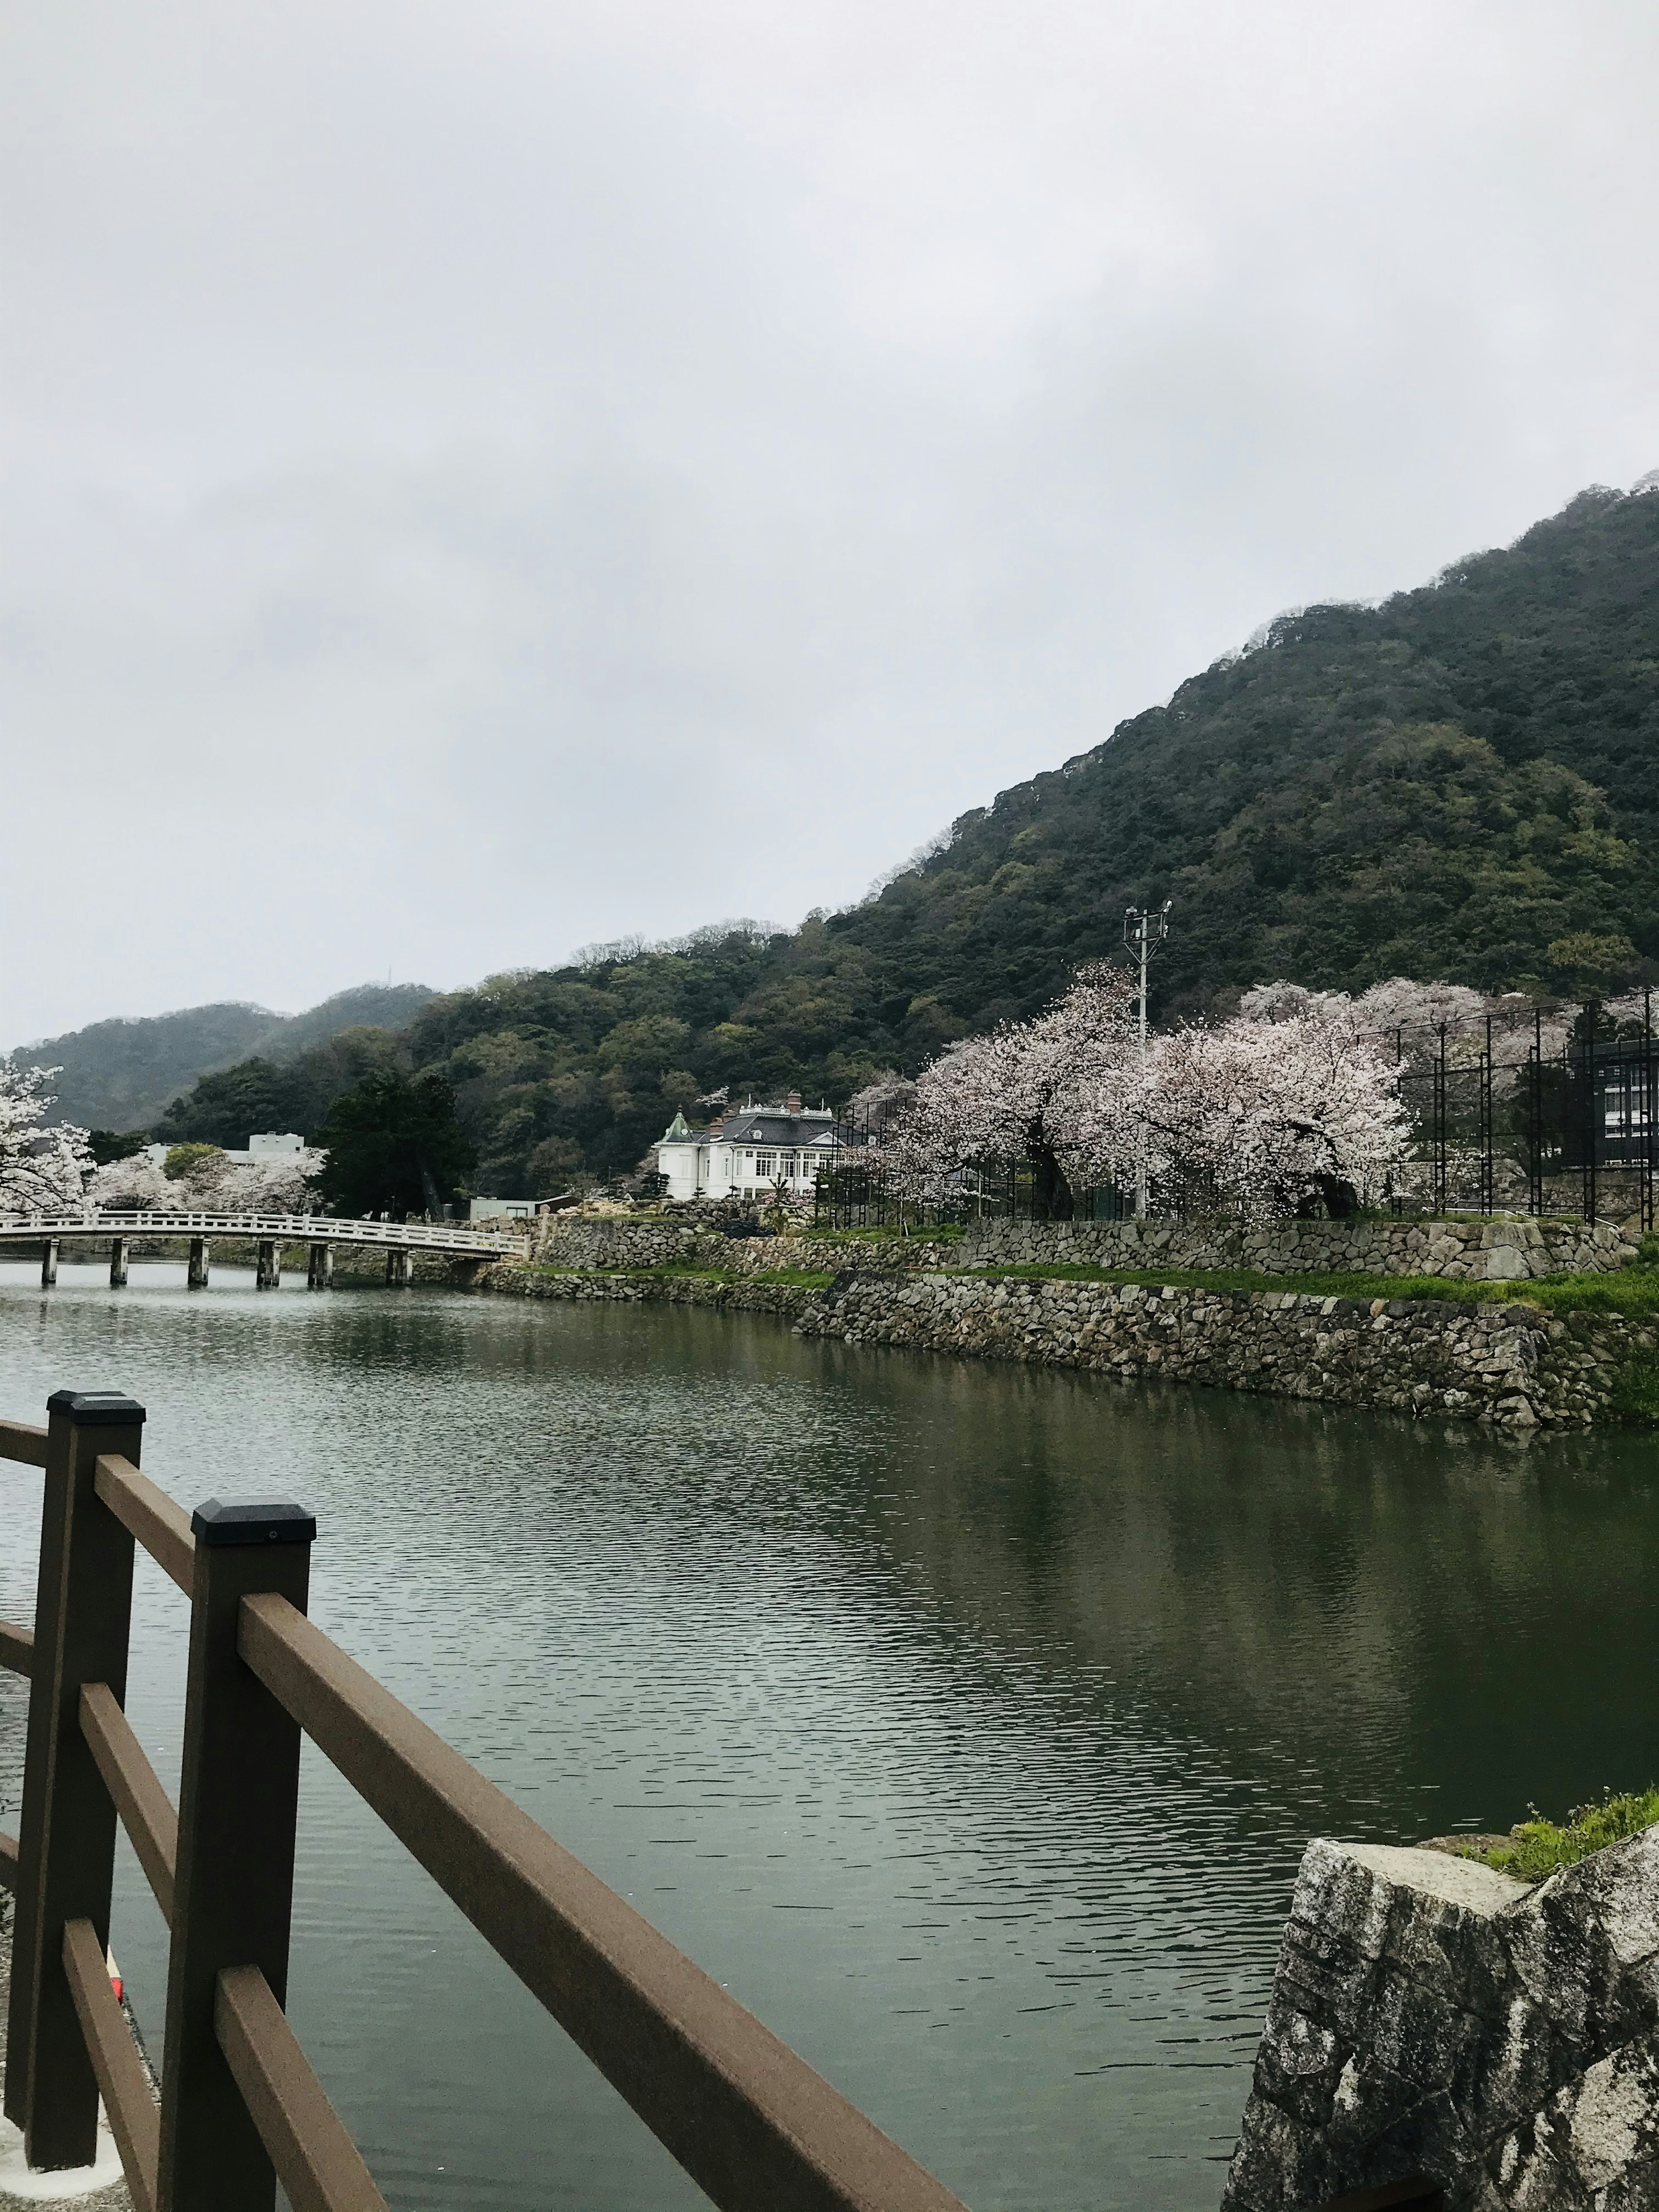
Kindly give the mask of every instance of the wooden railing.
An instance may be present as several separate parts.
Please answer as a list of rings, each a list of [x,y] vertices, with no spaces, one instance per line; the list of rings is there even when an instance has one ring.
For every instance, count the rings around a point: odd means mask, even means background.
[[[4,2105],[34,2169],[91,2165],[101,2096],[137,2212],[272,2212],[278,2179],[296,2212],[386,2212],[382,2197],[285,2019],[301,1738],[308,1735],[708,2195],[729,2212],[963,2212],[960,2202],[313,1624],[306,1614],[313,1517],[295,1504],[204,1504],[190,1517],[139,1469],[144,1409],[119,1394],[58,1392],[45,1428],[0,1420],[0,1457],[45,1471],[35,1629],[0,1622],[0,1662],[32,1683],[20,1837],[0,1836],[0,1880],[16,1897]],[[176,1812],[124,1713],[135,1544],[143,1547],[191,1601],[180,1801]],[[117,1818],[149,1881],[171,1937],[159,2106],[106,1970]],[[1444,2212],[1439,2185],[1421,2177],[1343,2197],[1324,2212]]]
[[[0,1875],[17,1899],[4,2100],[33,2168],[90,2165],[101,2094],[137,2212],[271,2212],[278,2179],[297,2212],[384,2212],[384,2199],[285,2020],[301,1732],[310,1736],[719,2206],[744,2212],[959,2212],[959,2201],[317,1628],[306,1613],[313,1519],[295,1504],[204,1505],[188,1518],[139,1468],[143,1408],[115,1393],[53,1395],[46,1429],[0,1421],[0,1455],[45,1471],[35,1629],[0,1624],[0,1662],[32,1681],[20,1838],[0,1838]],[[154,1559],[191,1601],[181,1789],[176,1811],[124,1715],[135,1543]],[[171,1934],[160,2105],[106,1970],[117,1818],[125,1828]]]

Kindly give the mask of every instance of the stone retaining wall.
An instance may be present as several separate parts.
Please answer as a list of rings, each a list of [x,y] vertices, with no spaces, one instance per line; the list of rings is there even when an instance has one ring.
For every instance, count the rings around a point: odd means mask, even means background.
[[[969,1230],[957,1263],[964,1267],[1085,1261],[1111,1267],[1212,1271],[1245,1268],[1262,1273],[1356,1273],[1500,1280],[1616,1270],[1634,1260],[1639,1231],[1635,1226],[1575,1220],[1502,1218],[1487,1220],[1283,1220],[1245,1227],[1225,1224],[984,1222]]]
[[[485,1271],[478,1279],[480,1288],[530,1298],[568,1301],[621,1303],[664,1302],[772,1313],[793,1319],[816,1294],[800,1286],[757,1281],[719,1281],[706,1277],[623,1275],[580,1271],[551,1273],[511,1264],[500,1264]]]
[[[1153,1378],[1491,1424],[1511,1431],[1584,1427],[1608,1409],[1623,1365],[1654,1350],[1653,1332],[1619,1315],[1577,1313],[1556,1320],[1531,1307],[1418,1299],[1340,1299],[1291,1292],[1249,1292],[1026,1279],[997,1281],[931,1274],[915,1278],[847,1270],[825,1293],[808,1293],[796,1325],[800,1334],[975,1357],[1091,1370],[1127,1381]]]
[[[836,1273],[860,1251],[857,1243],[787,1233],[769,1237],[727,1237],[718,1231],[671,1220],[554,1217],[538,1226],[532,1255],[535,1263],[566,1270],[654,1267],[678,1262],[751,1273],[785,1269]],[[909,1268],[939,1267],[956,1264],[957,1240],[894,1239],[879,1241],[879,1265]]]
[[[1449,2212],[1634,2212],[1659,2202],[1659,2044],[1655,1991],[1659,1984],[1659,1830],[1650,1829],[1526,1887],[1484,1865],[1430,1850],[1314,1841],[1303,1861],[1222,2212],[1284,2212],[1422,2172],[1443,2185]]]

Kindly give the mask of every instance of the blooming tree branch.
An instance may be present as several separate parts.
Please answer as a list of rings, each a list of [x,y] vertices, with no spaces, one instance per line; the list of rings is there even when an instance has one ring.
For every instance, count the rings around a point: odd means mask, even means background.
[[[68,1124],[45,1126],[45,1116],[55,1100],[47,1085],[58,1070],[21,1066],[9,1058],[0,1058],[0,1209],[12,1212],[60,1210],[78,1206],[93,1165],[88,1131]]]

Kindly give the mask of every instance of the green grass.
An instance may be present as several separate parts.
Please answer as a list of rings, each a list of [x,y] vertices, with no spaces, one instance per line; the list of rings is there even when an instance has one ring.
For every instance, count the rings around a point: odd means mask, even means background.
[[[1512,1844],[1483,1851],[1472,1850],[1467,1854],[1523,1880],[1535,1882],[1561,1867],[1572,1864],[1609,1844],[1635,1834],[1659,1820],[1659,1789],[1650,1785],[1645,1791],[1613,1795],[1610,1790],[1597,1802],[1573,1809],[1560,1826],[1537,1815],[1520,1825]]]
[[[1320,1273],[1269,1274],[1243,1269],[1214,1270],[1110,1268],[1087,1263],[1034,1263],[960,1271],[974,1280],[1062,1280],[1225,1290],[1240,1292],[1279,1291],[1346,1298],[1427,1299],[1469,1304],[1528,1304],[1550,1313],[1583,1310],[1614,1312],[1629,1316],[1659,1314],[1659,1267],[1632,1267],[1612,1274],[1573,1275],[1509,1282],[1359,1273]]]
[[[1659,1425],[1659,1360],[1651,1355],[1637,1354],[1622,1364],[1611,1393],[1610,1409],[1617,1418],[1640,1425]]]
[[[1323,1297],[1435,1300],[1459,1304],[1528,1304],[1547,1313],[1582,1311],[1615,1313],[1627,1316],[1659,1316],[1659,1264],[1634,1266],[1610,1274],[1589,1274],[1499,1282],[1425,1276],[1405,1277],[1361,1273],[1305,1273],[1271,1274],[1244,1269],[1118,1268],[1087,1262],[1017,1263],[950,1272],[965,1280],[1058,1281],[1219,1290],[1239,1293],[1289,1291]],[[646,1276],[683,1274],[723,1279],[769,1279],[819,1286],[831,1279],[828,1273],[779,1268],[763,1275],[672,1261],[653,1267],[593,1271]],[[885,1244],[896,1241],[895,1231],[827,1231],[837,1241]],[[542,1273],[566,1273],[568,1269],[543,1267]]]

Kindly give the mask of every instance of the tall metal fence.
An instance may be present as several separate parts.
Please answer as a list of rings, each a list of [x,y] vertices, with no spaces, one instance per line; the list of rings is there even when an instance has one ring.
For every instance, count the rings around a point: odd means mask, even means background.
[[[836,1150],[816,1181],[815,1225],[828,1228],[901,1227],[921,1229],[984,1218],[1119,1221],[1133,1211],[1132,1200],[1110,1184],[1076,1186],[1059,1182],[1039,1159],[989,1160],[968,1166],[951,1177],[947,1193],[921,1201],[896,1191],[881,1163],[893,1109],[879,1106],[842,1115],[835,1125]]]
[[[1416,1133],[1413,1152],[1389,1194],[1395,1212],[1580,1215],[1592,1224],[1603,1215],[1638,1216],[1644,1232],[1654,1228],[1656,1081],[1659,1075],[1650,995],[1644,992],[1640,1016],[1612,1019],[1597,1003],[1534,1008],[1530,1028],[1495,1034],[1493,1024],[1443,1024],[1395,1032],[1395,1058],[1403,1064],[1400,1091]]]
[[[1492,1019],[1400,1026],[1390,1036],[1413,1136],[1408,1155],[1382,1192],[1367,1194],[1398,1215],[1457,1212],[1638,1218],[1644,1232],[1655,1228],[1656,1121],[1659,1119],[1659,1050],[1656,1049],[1650,994],[1644,992],[1639,1013],[1613,1016],[1600,1003],[1539,1002],[1527,1021],[1496,1026]],[[1040,1159],[987,1161],[963,1168],[940,1196],[921,1203],[896,1191],[881,1163],[892,1109],[879,1105],[846,1115],[836,1125],[836,1152],[817,1178],[815,1218],[820,1227],[925,1227],[984,1218],[1118,1221],[1133,1210],[1129,1197],[1109,1184],[1073,1188]],[[1216,1211],[1197,1189],[1152,1210],[1178,1215]]]

